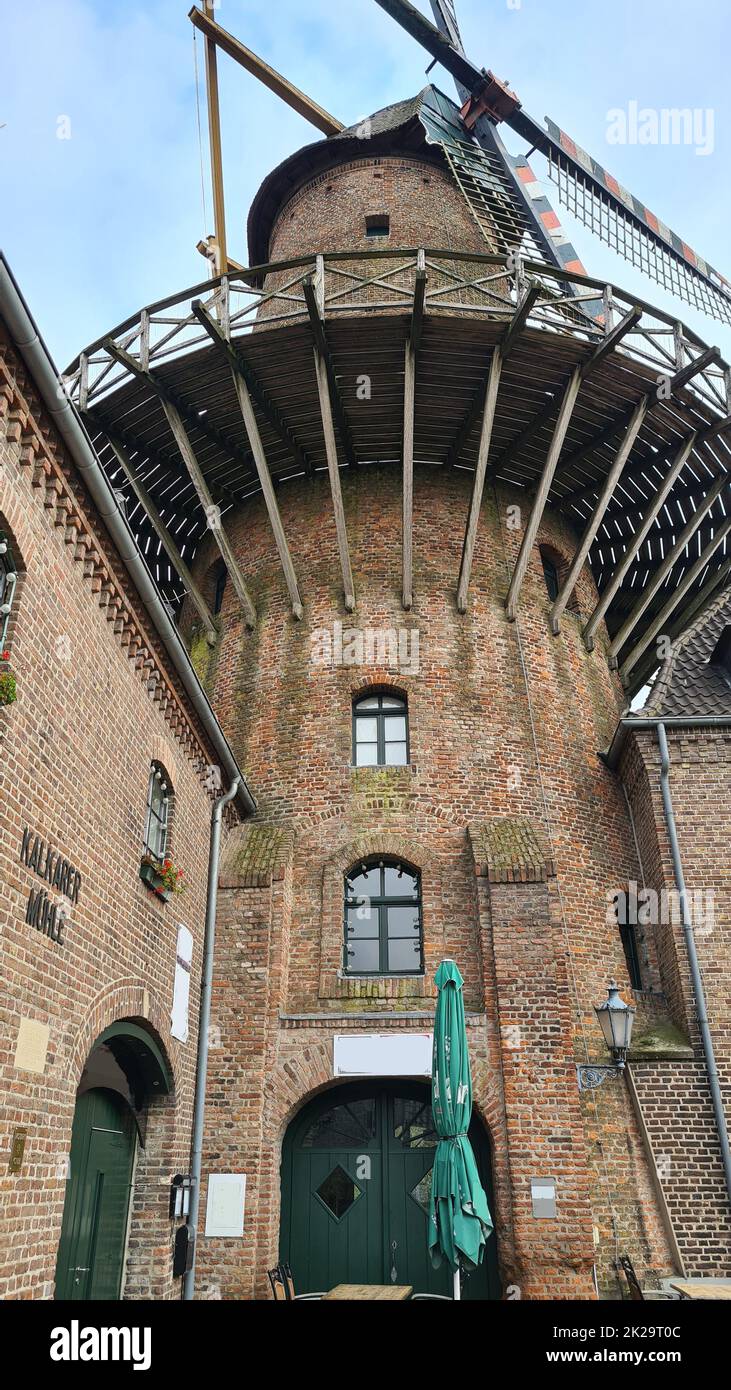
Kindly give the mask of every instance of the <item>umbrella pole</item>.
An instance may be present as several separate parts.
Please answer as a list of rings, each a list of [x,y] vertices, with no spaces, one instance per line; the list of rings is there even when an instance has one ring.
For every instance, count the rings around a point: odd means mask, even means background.
[[[453,1275],[453,1297],[455,1301],[461,1300],[460,1275],[459,1265]]]

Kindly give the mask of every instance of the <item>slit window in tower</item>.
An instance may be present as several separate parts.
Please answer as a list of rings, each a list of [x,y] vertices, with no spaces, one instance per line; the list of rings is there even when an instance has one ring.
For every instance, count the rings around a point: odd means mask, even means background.
[[[375,861],[371,859],[355,865],[345,877],[344,973],[359,975],[394,975],[421,974],[423,970],[423,947],[420,874],[395,860]]]
[[[624,952],[631,986],[635,990],[643,990],[642,976],[635,923],[627,923],[619,926],[620,935]]]
[[[365,219],[365,235],[369,238],[381,238],[390,236],[390,218],[388,213],[381,213],[379,214],[367,215]]]
[[[558,568],[555,562],[546,551],[541,550],[541,556],[544,578],[548,595],[551,602],[555,602],[559,592],[559,577]]]
[[[353,765],[358,766],[406,766],[409,760],[408,737],[408,717],[406,700],[396,696],[377,694],[358,700],[353,707]]]

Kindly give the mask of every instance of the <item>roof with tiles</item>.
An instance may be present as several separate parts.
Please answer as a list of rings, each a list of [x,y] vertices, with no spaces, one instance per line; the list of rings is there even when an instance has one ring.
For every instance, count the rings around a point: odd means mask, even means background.
[[[731,675],[724,665],[712,659],[724,629],[731,626],[731,586],[727,586],[706,608],[674,645],[671,654],[660,671],[646,706],[640,713],[652,716],[731,716]]]

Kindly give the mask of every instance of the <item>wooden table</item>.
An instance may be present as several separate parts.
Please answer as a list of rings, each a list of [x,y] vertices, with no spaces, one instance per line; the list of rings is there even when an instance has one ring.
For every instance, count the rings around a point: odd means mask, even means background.
[[[413,1292],[413,1286],[385,1285],[358,1285],[342,1284],[335,1287],[325,1294],[322,1301],[328,1300],[339,1301],[403,1301],[409,1299]]]
[[[683,1298],[693,1300],[722,1300],[731,1301],[731,1281],[722,1283],[714,1283],[706,1280],[692,1281],[679,1281],[671,1282],[671,1287],[679,1292]]]

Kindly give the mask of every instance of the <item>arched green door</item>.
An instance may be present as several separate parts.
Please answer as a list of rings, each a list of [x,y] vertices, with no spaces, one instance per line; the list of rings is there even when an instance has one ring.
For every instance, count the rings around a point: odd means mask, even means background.
[[[77,1100],[73,1125],[69,1175],[56,1271],[56,1298],[72,1300],[114,1300],[119,1298],[123,1268],[134,1155],[135,1133],[134,1121],[129,1107],[121,1096],[111,1090],[95,1088],[82,1093]]]
[[[339,1283],[409,1284],[419,1293],[451,1294],[451,1275],[448,1269],[433,1270],[427,1248],[428,1205],[436,1136],[432,1127],[429,1084],[399,1082],[361,1083],[331,1089],[306,1106],[289,1128],[283,1148],[280,1257],[291,1265],[297,1292],[326,1291]],[[481,1300],[500,1297],[495,1235],[490,1236],[483,1266],[467,1280],[463,1297]],[[489,1144],[479,1120],[473,1116],[470,1134],[483,1184],[492,1210],[493,1202]]]

